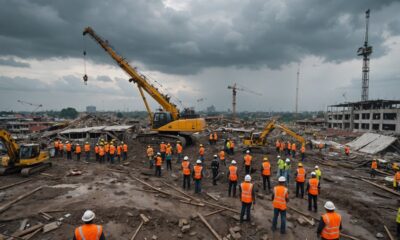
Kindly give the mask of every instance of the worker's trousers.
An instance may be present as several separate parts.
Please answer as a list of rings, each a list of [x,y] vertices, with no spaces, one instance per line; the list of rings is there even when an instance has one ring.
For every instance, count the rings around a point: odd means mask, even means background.
[[[277,223],[279,215],[280,213],[281,217],[281,226],[280,231],[281,233],[285,233],[286,231],[286,210],[281,210],[277,208],[274,208],[274,212],[272,226],[272,230],[275,231],[277,227]]]
[[[163,163],[165,160],[166,153],[165,152],[161,152],[161,156]]]
[[[220,161],[221,165],[227,166],[226,165],[226,160],[224,159],[220,159]]]
[[[167,170],[171,170],[172,172],[172,162],[171,164],[172,160],[171,159],[167,159],[166,162]]]
[[[250,172],[251,165],[245,165],[245,173],[246,175],[251,173]]]
[[[268,182],[268,190],[270,191],[271,188],[270,183],[270,176],[262,175],[263,183],[263,188],[265,192],[267,185]]]
[[[304,198],[304,182],[297,182],[296,180],[296,197]]]
[[[123,161],[126,161],[127,159],[127,152],[123,152]]]
[[[213,177],[212,176],[213,180],[213,185],[217,185],[216,181],[217,183],[218,170],[216,169],[212,169],[212,173]]]
[[[154,165],[154,160],[153,156],[149,156],[149,168],[152,169],[153,169]]]
[[[185,191],[186,187],[189,191],[190,187],[190,175],[183,175],[183,188]]]
[[[294,159],[296,155],[296,151],[292,151],[292,156]]]
[[[242,202],[242,205],[240,217],[240,222],[243,222],[244,219],[244,215],[246,215],[246,221],[249,221],[250,223],[251,217],[251,213],[250,215],[252,203],[248,203]]]
[[[90,152],[85,152],[86,157],[86,161],[89,161],[90,157]]]
[[[156,166],[155,171],[155,176],[161,177],[161,166]]]
[[[79,162],[80,158],[81,153],[76,153],[77,159]]]
[[[231,196],[235,197],[236,197],[236,191],[237,185],[237,181],[229,181],[229,184],[228,195],[230,198],[231,194],[232,191],[233,195]]]
[[[110,154],[110,160],[111,164],[114,164],[114,154]]]
[[[195,193],[201,193],[201,179],[196,179],[194,180],[195,184]]]
[[[177,163],[180,164],[181,164],[182,154],[183,153],[178,153],[177,156]]]
[[[304,161],[305,157],[305,153],[301,153],[301,161]]]
[[[317,195],[313,195],[309,193],[308,194],[308,210],[311,211],[312,209],[313,206],[315,212],[317,212]]]
[[[100,161],[100,158],[98,153],[96,153],[96,161]]]
[[[72,159],[72,155],[71,151],[67,151],[67,159]]]

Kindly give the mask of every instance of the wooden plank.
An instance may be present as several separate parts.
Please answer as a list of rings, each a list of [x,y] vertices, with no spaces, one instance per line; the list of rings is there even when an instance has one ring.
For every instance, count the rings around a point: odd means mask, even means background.
[[[198,216],[201,220],[207,227],[215,237],[218,240],[222,240],[222,239],[219,235],[210,225],[204,217],[199,213],[197,213]]]
[[[26,235],[23,239],[26,240],[28,240],[35,236],[35,235],[41,231],[41,228],[38,229],[31,233]]]
[[[43,229],[41,228],[45,225],[43,224],[38,224],[36,225],[35,225],[29,228],[15,234],[13,234],[13,237],[21,237],[26,235],[39,229]]]
[[[134,240],[135,239],[137,235],[144,223],[142,220],[140,224],[132,236],[130,240]]]
[[[395,195],[400,196],[400,193],[393,190],[385,186],[382,186],[378,184],[368,180],[361,178],[361,181],[363,181],[370,184],[375,186],[379,188]]]
[[[21,195],[15,199],[7,203],[0,207],[0,213],[2,213],[8,209],[15,203],[22,200],[23,199],[29,196],[42,189],[42,186],[39,186],[41,187],[36,188],[33,190],[25,194]]]
[[[216,207],[222,209],[230,211],[235,213],[240,214],[240,210],[239,212],[238,210],[227,207],[217,204],[205,201],[203,201],[201,202],[207,205]]]
[[[213,199],[213,200],[218,201],[218,197],[217,199],[216,197],[212,195],[207,192],[206,191],[206,195]]]
[[[384,225],[385,230],[390,239],[391,240],[395,240],[395,239],[390,232],[386,225]]]
[[[164,181],[162,181],[162,183],[175,190],[187,197],[195,201],[200,202],[200,200],[186,193],[180,189],[172,185],[167,183]]]
[[[30,179],[26,179],[28,180],[25,180],[11,184],[3,186],[0,187],[0,190],[3,190],[14,186],[27,182],[32,180]]]
[[[204,207],[206,205],[203,203],[199,203],[190,201],[178,200],[181,202],[186,204],[190,204],[191,205]]]
[[[203,216],[206,217],[222,212],[226,210],[224,209],[220,209],[206,214]]]
[[[384,175],[389,176],[393,176],[393,174],[388,173],[378,169],[375,170],[375,171]]]

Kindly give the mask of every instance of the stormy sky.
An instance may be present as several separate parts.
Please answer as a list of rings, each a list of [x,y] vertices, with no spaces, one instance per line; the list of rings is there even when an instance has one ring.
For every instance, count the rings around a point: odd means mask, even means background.
[[[206,1],[200,0],[41,0],[0,0],[0,110],[31,110],[32,106],[19,104],[18,100],[42,104],[44,110],[74,107],[82,111],[89,105],[95,105],[100,110],[144,110],[144,104],[135,85],[128,82],[129,78],[91,38],[82,35],[83,28],[90,26],[116,50],[163,92],[172,96],[172,101],[180,107],[194,107],[197,111],[213,105],[219,110],[231,109],[232,93],[226,86],[236,83],[245,91],[238,91],[237,106],[239,111],[293,111],[295,107],[296,83],[296,72],[300,68],[299,110],[325,110],[327,105],[348,101],[358,101],[361,97],[361,58],[357,56],[357,49],[364,43],[365,25],[365,10],[371,9],[369,42],[375,48],[371,58],[370,89],[370,99],[399,99],[400,81],[400,0],[225,0]],[[84,64],[83,53],[86,49],[86,72],[89,77],[88,85],[83,85]],[[151,101],[153,109],[158,107],[158,103]]]

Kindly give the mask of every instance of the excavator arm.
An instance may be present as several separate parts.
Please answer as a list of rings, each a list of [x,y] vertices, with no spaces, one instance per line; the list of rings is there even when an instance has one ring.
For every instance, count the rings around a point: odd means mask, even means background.
[[[302,144],[302,146],[305,146],[306,142],[304,138],[303,137],[299,135],[295,132],[283,125],[276,124],[275,127],[276,128],[280,129],[281,131],[286,132],[286,133],[294,138]]]
[[[19,157],[19,146],[12,137],[10,133],[3,129],[0,129],[0,140],[3,144],[5,147],[7,151],[7,155],[9,156],[10,162],[15,162]]]
[[[128,62],[121,56],[116,53],[114,49],[110,46],[108,42],[104,40],[98,35],[95,32],[92,28],[88,27],[83,30],[83,35],[89,34],[115,61],[131,78],[130,81],[135,82],[138,86],[142,97],[145,103],[147,109],[152,122],[152,114],[145,98],[142,90],[146,91],[151,97],[161,105],[163,109],[171,114],[173,120],[179,120],[179,110],[174,103],[169,102],[169,97],[161,93],[152,85],[147,81],[145,77],[136,71],[135,68],[131,67]]]

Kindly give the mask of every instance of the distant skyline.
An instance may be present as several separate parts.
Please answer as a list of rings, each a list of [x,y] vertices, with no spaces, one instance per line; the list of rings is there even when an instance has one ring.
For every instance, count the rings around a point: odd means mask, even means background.
[[[326,110],[326,106],[345,101],[359,101],[361,97],[361,78],[362,58],[357,56],[357,49],[363,45],[365,28],[365,11],[371,8],[369,41],[375,51],[371,54],[370,99],[399,99],[400,81],[399,61],[400,57],[400,2],[395,0],[342,0],[330,1],[308,0],[220,0],[206,2],[198,0],[123,0],[119,1],[93,0],[70,0],[12,1],[0,0],[0,110],[31,111],[32,107],[16,102],[20,100],[44,105],[42,109],[58,110],[69,106],[85,112],[86,106],[93,105],[99,110],[146,110],[136,86],[128,82],[129,78],[91,38],[82,36],[83,27],[90,26],[145,75],[165,93],[172,95],[171,101],[181,107],[193,107],[197,110],[203,110],[213,104],[219,112],[231,109],[232,93],[227,87],[235,82],[263,95],[259,96],[239,91],[237,97],[237,111],[295,111],[297,65],[300,64],[299,111]],[[82,51],[87,50],[86,63],[89,78],[88,85],[84,85],[82,78],[84,71]],[[154,101],[150,101],[153,110],[159,107]]]

